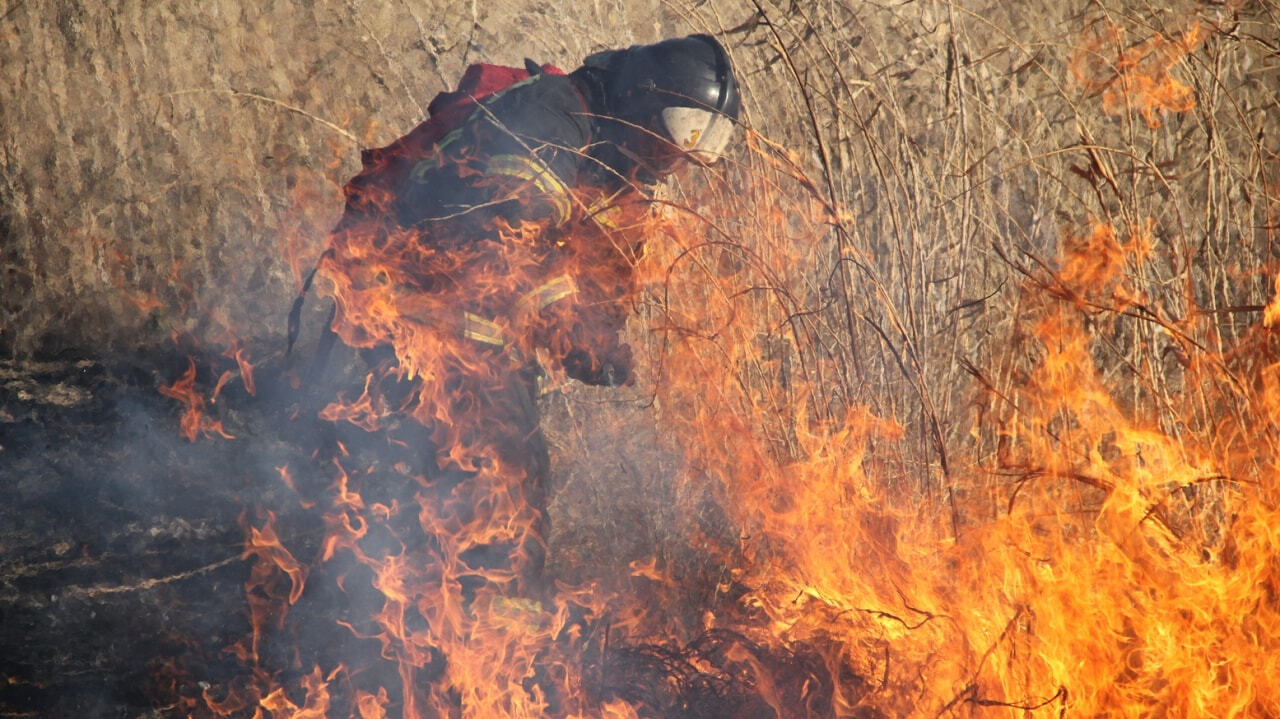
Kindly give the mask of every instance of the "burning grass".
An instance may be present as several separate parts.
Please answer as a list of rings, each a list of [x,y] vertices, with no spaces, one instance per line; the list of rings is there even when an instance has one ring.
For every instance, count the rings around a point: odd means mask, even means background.
[[[1126,321],[1159,322],[1135,270],[1159,251],[1148,220],[1123,232],[1104,222],[1064,239],[1062,252],[1012,289],[1023,331],[1007,349],[1008,389],[974,364],[973,440],[994,435],[998,451],[982,452],[982,442],[950,447],[945,483],[913,495],[902,448],[912,440],[903,423],[829,391],[838,360],[819,343],[832,308],[805,303],[833,222],[807,180],[773,148],[754,141],[753,180],[726,194],[716,182],[669,207],[644,227],[650,249],[638,267],[647,302],[650,378],[645,386],[670,452],[682,458],[675,485],[710,487],[733,533],[714,539],[692,531],[684,539],[721,565],[723,590],[694,619],[684,610],[691,587],[672,580],[657,562],[634,568],[646,591],[561,584],[557,595],[537,602],[503,591],[466,598],[448,577],[453,555],[444,553],[444,593],[428,592],[397,532],[400,549],[374,556],[363,538],[395,523],[395,505],[366,503],[344,477],[335,498],[347,514],[332,527],[322,564],[344,545],[373,570],[376,635],[343,622],[355,636],[378,639],[383,658],[399,664],[402,686],[348,688],[343,715],[593,716],[786,717],[1031,713],[1268,715],[1280,706],[1267,678],[1275,673],[1275,571],[1276,476],[1265,460],[1275,445],[1273,364],[1254,363],[1252,380],[1230,366],[1244,353],[1256,361],[1275,352],[1260,326],[1214,351],[1189,336],[1194,326],[1164,328],[1182,341],[1188,384],[1217,392],[1219,422],[1166,433],[1156,410],[1124,399],[1106,372],[1100,337]],[[258,704],[272,716],[305,716],[331,700],[330,683],[357,670],[315,668],[298,681],[306,699],[296,704],[273,688]],[[453,529],[421,494],[413,511],[440,542],[473,542],[486,524]],[[1203,392],[1178,394],[1161,411],[1192,419],[1208,396]],[[727,201],[761,208],[721,224]],[[405,609],[424,613],[411,631]]]

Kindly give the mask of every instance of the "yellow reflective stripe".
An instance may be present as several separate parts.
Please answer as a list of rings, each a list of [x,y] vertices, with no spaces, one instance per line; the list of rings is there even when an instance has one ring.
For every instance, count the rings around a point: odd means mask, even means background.
[[[517,304],[521,311],[539,311],[575,293],[577,289],[571,276],[563,274],[550,280],[521,297]]]
[[[600,198],[587,208],[585,214],[604,230],[617,230],[620,226],[618,221],[622,213],[622,206],[614,202],[625,192],[625,189]]]
[[[437,157],[432,157],[420,161],[414,165],[410,172],[410,179],[419,183],[424,183],[427,181],[426,174],[440,166]]]
[[[417,162],[411,169],[409,175],[411,179],[417,182],[424,182],[427,173],[440,166],[439,155],[445,148],[460,138],[464,129],[477,117],[487,110],[485,106],[513,90],[530,84],[540,79],[546,73],[537,73],[480,98],[469,96],[477,105],[457,127],[442,136],[434,145],[433,156]]]
[[[618,223],[614,221],[613,215],[617,214],[617,208],[609,208],[607,210],[595,213],[590,216],[600,227],[606,230],[615,230],[619,229]]]
[[[505,345],[505,341],[503,337],[503,332],[500,326],[489,320],[469,312],[464,312],[463,336],[468,339],[494,346],[501,347]]]
[[[595,207],[590,211],[588,216],[601,228],[607,231],[615,231],[621,228],[618,221],[621,212],[621,208],[615,205],[604,207]]]
[[[431,156],[417,162],[410,170],[409,176],[413,181],[421,183],[426,182],[426,174],[440,166],[439,158],[444,149],[461,137],[462,127],[458,127],[444,135],[434,144]]]
[[[521,297],[516,304],[520,312],[539,311],[559,301],[576,293],[577,289],[570,274],[563,274],[544,283]],[[463,312],[462,334],[467,339],[498,347],[505,347],[506,341],[502,327],[493,321],[469,312]]]
[[[493,156],[487,163],[487,173],[506,175],[532,182],[539,190],[551,199],[557,214],[556,223],[560,224],[568,220],[571,213],[569,191],[560,179],[541,162],[526,156],[510,154]]]

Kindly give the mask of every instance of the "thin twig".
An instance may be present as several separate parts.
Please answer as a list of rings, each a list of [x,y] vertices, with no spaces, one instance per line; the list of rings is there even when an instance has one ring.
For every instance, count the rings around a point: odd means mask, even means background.
[[[174,96],[192,94],[208,94],[223,95],[254,100],[279,107],[314,121],[332,130],[336,133],[350,140],[353,145],[360,146],[360,140],[348,130],[328,120],[323,119],[304,109],[274,98],[251,92],[228,89],[206,88],[192,88],[161,93],[162,96]]]
[[[66,588],[59,592],[59,596],[86,597],[91,598],[149,590],[161,585],[182,581],[244,560],[239,554],[214,563],[183,572],[162,577],[150,578],[134,584],[124,585],[97,585],[89,587],[82,587],[74,586]]]

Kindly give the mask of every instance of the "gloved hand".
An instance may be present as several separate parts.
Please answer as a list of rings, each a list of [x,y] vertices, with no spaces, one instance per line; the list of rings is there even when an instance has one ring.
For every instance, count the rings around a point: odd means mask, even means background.
[[[578,349],[573,350],[563,359],[562,364],[568,376],[590,385],[614,387],[633,382],[632,371],[632,349],[626,344],[621,344],[595,356],[584,350]]]

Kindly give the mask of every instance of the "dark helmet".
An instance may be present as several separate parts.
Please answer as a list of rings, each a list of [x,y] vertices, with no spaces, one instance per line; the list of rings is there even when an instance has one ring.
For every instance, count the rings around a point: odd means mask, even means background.
[[[727,53],[720,43],[709,35],[700,34],[590,56],[585,64],[607,70],[606,101],[611,115],[649,136],[649,142],[637,142],[633,148],[652,168],[662,171],[684,152],[705,160],[715,159],[723,153],[732,136],[733,124],[738,118],[741,104],[737,82]]]

